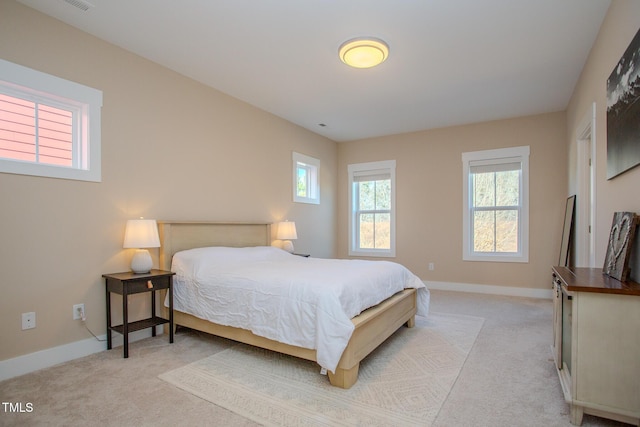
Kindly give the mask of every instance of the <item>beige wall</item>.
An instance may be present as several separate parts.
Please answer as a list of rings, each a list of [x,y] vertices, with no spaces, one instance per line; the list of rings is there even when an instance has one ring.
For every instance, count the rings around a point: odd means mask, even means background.
[[[549,287],[549,272],[552,264],[557,263],[566,195],[566,138],[564,113],[554,113],[522,118],[440,129],[339,144],[338,207],[339,255],[346,257],[348,253],[348,188],[347,164],[396,159],[396,199],[397,261],[403,264],[424,280],[429,281],[492,285],[545,289]],[[503,263],[471,262],[462,260],[462,163],[461,156],[463,152],[518,146],[530,145],[530,263]],[[429,261],[435,264],[433,272],[427,269]]]
[[[614,211],[631,211],[640,213],[640,166],[628,171],[611,180],[606,180],[606,151],[607,141],[606,108],[606,81],[630,43],[640,28],[640,3],[636,0],[613,0],[588,59],[567,110],[567,124],[569,151],[569,173],[570,183],[569,190],[571,194],[576,192],[577,181],[575,177],[577,160],[576,155],[576,141],[578,137],[576,130],[595,102],[596,106],[596,122],[595,127],[596,149],[596,218],[594,223],[596,236],[596,267],[603,266]],[[632,273],[636,280],[640,280],[638,270],[640,263],[636,261],[637,266]],[[634,255],[638,256],[638,244]]]
[[[639,167],[609,182],[605,179],[606,145],[606,79],[640,25],[640,1],[614,0],[566,113],[555,113],[337,144],[38,13],[11,0],[0,0],[0,58],[94,87],[104,92],[102,147],[103,183],[92,183],[0,174],[0,291],[0,360],[90,337],[71,315],[72,304],[86,303],[89,327],[101,335],[105,331],[102,273],[127,270],[131,253],[121,248],[125,221],[130,218],[230,220],[296,220],[299,234],[295,249],[324,257],[347,257],[347,163],[397,159],[397,259],[425,280],[548,289],[550,265],[557,262],[566,196],[575,190],[575,129],[593,101],[597,103],[597,263],[603,262],[612,213],[621,209],[640,212]],[[530,260],[529,264],[462,262],[462,152],[522,145],[531,146],[530,219]],[[291,150],[321,159],[321,206],[291,203]],[[20,312],[36,311],[37,329],[20,331]],[[148,307],[139,298],[134,305],[140,317]],[[427,269],[428,262],[436,263],[434,272]]]
[[[72,320],[72,304],[85,303],[89,326],[96,334],[105,334],[105,297],[101,273],[127,271],[131,252],[122,248],[125,221],[132,218],[262,221],[295,220],[298,226],[297,249],[321,257],[335,257],[337,144],[202,85],[12,1],[4,0],[0,2],[0,58],[99,89],[103,91],[102,130],[102,183],[90,183],[0,173],[0,342],[0,360],[91,337],[79,322]],[[321,205],[293,204],[291,184],[292,150],[321,159]],[[36,311],[37,328],[21,332],[21,312]],[[146,297],[133,304],[137,316],[144,315]]]

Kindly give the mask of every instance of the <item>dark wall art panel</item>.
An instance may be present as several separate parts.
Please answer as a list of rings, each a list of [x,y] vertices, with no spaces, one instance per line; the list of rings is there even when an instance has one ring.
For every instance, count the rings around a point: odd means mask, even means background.
[[[607,81],[607,179],[611,179],[624,172],[640,164],[640,31],[638,31],[615,68],[610,75]]]

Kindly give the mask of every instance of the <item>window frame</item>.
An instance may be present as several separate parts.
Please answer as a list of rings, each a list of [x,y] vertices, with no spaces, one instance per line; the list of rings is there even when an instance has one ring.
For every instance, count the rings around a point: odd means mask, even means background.
[[[353,164],[348,164],[349,192],[349,256],[356,256],[379,257],[396,257],[396,229],[395,225],[396,217],[396,204],[395,200],[396,196],[396,160],[381,161]],[[389,174],[391,190],[389,215],[390,214],[390,249],[383,249],[359,248],[358,223],[357,195],[354,191],[354,185],[357,181],[354,179],[357,174],[362,174],[377,171],[384,171]]]
[[[0,157],[0,172],[45,177],[86,181],[101,182],[101,120],[102,92],[92,88],[32,69],[0,59],[0,92],[9,96],[30,101],[34,101],[72,111],[74,116],[73,143],[73,155],[72,166],[62,166]]]
[[[462,153],[463,173],[463,261],[514,262],[527,263],[529,250],[529,164],[530,146],[525,146],[514,147]],[[470,171],[473,162],[488,165],[495,165],[518,161],[521,165],[519,199],[518,252],[477,252],[473,250],[473,236],[472,175]]]
[[[292,187],[293,195],[293,201],[297,203],[320,204],[320,160],[306,155],[294,152],[292,153],[293,169],[292,173],[293,177]],[[298,171],[300,167],[304,168],[307,172],[307,186],[309,194],[308,196],[300,196],[297,191],[298,181]]]

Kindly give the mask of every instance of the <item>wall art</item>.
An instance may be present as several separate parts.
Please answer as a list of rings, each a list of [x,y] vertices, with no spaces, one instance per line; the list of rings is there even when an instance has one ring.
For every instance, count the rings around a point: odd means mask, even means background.
[[[620,60],[610,75],[607,81],[607,179],[611,179],[631,169],[640,164],[640,31],[638,31]]]

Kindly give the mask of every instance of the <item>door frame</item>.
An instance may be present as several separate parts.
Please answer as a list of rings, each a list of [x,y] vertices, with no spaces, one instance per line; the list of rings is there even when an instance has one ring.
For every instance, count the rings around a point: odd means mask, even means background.
[[[576,169],[576,189],[577,199],[576,209],[575,258],[575,267],[595,267],[596,243],[595,244],[596,232],[595,228],[596,220],[596,139],[596,103],[594,102],[589,110],[585,115],[576,129],[577,162]]]

